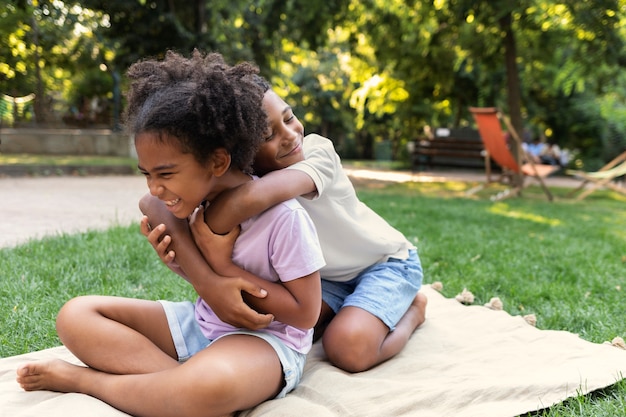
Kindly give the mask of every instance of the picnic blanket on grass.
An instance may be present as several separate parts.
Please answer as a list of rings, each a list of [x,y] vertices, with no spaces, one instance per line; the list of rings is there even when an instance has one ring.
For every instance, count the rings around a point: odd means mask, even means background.
[[[418,416],[422,417],[459,416],[501,417],[514,416],[545,408],[572,397],[606,387],[626,377],[626,350],[607,344],[590,343],[566,331],[540,330],[530,325],[521,317],[479,306],[466,306],[453,299],[447,299],[427,285],[421,290],[428,296],[427,320],[415,333],[406,348],[396,357],[367,372],[349,375],[327,363],[321,344],[316,343],[309,355],[302,383],[285,398],[266,402],[252,409],[237,413],[237,417],[282,416],[314,416],[319,417],[358,416]],[[125,414],[92,397],[80,394],[63,394],[51,392],[23,392],[15,381],[15,370],[22,362],[56,357],[79,363],[63,346],[0,360],[0,415],[15,417],[82,417],[86,416],[119,417]]]

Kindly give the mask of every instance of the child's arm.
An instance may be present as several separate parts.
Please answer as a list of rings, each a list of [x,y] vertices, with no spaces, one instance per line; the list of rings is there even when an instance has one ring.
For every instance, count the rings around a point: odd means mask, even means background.
[[[215,271],[224,276],[240,276],[267,289],[267,296],[263,298],[252,297],[244,295],[245,300],[258,311],[271,312],[278,321],[300,328],[310,328],[315,325],[319,317],[321,305],[321,284],[319,272],[285,282],[271,282],[258,277],[244,270],[232,262],[232,250],[239,231],[238,226],[226,235],[218,235],[212,232],[205,222],[202,207],[191,216],[190,227],[195,240],[202,253]]]
[[[186,278],[193,286],[196,291],[211,307],[221,320],[237,327],[242,327],[250,329],[257,329],[266,327],[273,319],[272,314],[260,314],[249,307],[243,300],[242,296],[243,292],[252,295],[248,298],[264,297],[267,293],[264,289],[266,282],[261,286],[247,280],[238,275],[231,277],[220,276],[213,271],[193,241],[187,221],[175,218],[157,198],[148,194],[142,198],[139,205],[142,212],[147,215],[147,219],[142,220],[142,232],[148,239],[161,259],[168,266],[175,260],[181,271],[173,270]],[[157,226],[150,230],[148,220]],[[166,231],[177,238],[172,239],[170,235],[164,235]]]
[[[290,295],[285,304],[285,298],[274,300],[274,294],[270,295],[258,304],[268,304],[268,311],[272,311],[278,320],[286,324],[303,329],[314,328],[320,316],[322,300],[321,293],[321,279],[319,271],[303,277],[282,283]]]
[[[277,171],[273,171],[254,181],[249,181],[242,185],[223,192],[206,208],[206,221],[211,230],[217,234],[226,234],[244,221],[256,215],[277,204],[299,196],[312,194],[317,191],[315,184],[309,175],[301,171],[293,169],[283,169]]]

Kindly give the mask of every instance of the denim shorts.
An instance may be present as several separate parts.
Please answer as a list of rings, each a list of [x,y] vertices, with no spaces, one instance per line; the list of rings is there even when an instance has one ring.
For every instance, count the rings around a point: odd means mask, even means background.
[[[423,273],[420,261],[416,250],[410,250],[408,258],[404,260],[390,257],[388,261],[370,266],[356,277],[351,280],[344,282],[329,281],[322,279],[322,299],[336,314],[342,307],[351,306],[361,308],[380,319],[393,332],[398,322],[406,312],[416,296],[422,284]]]
[[[165,312],[177,353],[179,362],[183,362],[210,345],[214,340],[207,339],[202,332],[195,318],[195,305],[189,301],[175,302],[160,300]],[[278,338],[270,334],[248,330],[236,330],[223,337],[234,334],[241,334],[255,336],[264,340],[272,346],[280,360],[282,367],[284,379],[284,387],[275,398],[282,398],[296,387],[301,379],[306,359],[306,355],[289,348]]]

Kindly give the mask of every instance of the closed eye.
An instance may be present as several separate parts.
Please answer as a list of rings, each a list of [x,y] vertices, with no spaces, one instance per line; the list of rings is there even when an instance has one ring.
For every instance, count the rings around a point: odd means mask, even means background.
[[[175,174],[172,172],[160,172],[156,174],[159,178],[167,179],[171,177],[171,176]],[[145,176],[146,178],[150,178],[151,176],[151,174],[146,171],[140,170],[139,170],[141,174]]]
[[[272,140],[270,139],[274,136],[274,132],[272,128],[271,129],[271,124],[268,124],[268,125],[264,133],[264,140],[267,141]]]

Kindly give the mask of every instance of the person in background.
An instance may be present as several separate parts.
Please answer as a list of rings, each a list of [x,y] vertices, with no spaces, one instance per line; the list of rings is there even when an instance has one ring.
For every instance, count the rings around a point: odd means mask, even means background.
[[[563,166],[562,162],[563,158],[562,152],[559,146],[555,143],[546,143],[541,152],[539,156],[541,163],[553,165]]]
[[[525,151],[528,158],[534,163],[538,164],[542,163],[541,156],[545,152],[546,144],[540,140],[538,136],[532,138],[531,142],[523,142],[522,145],[523,150]]]

